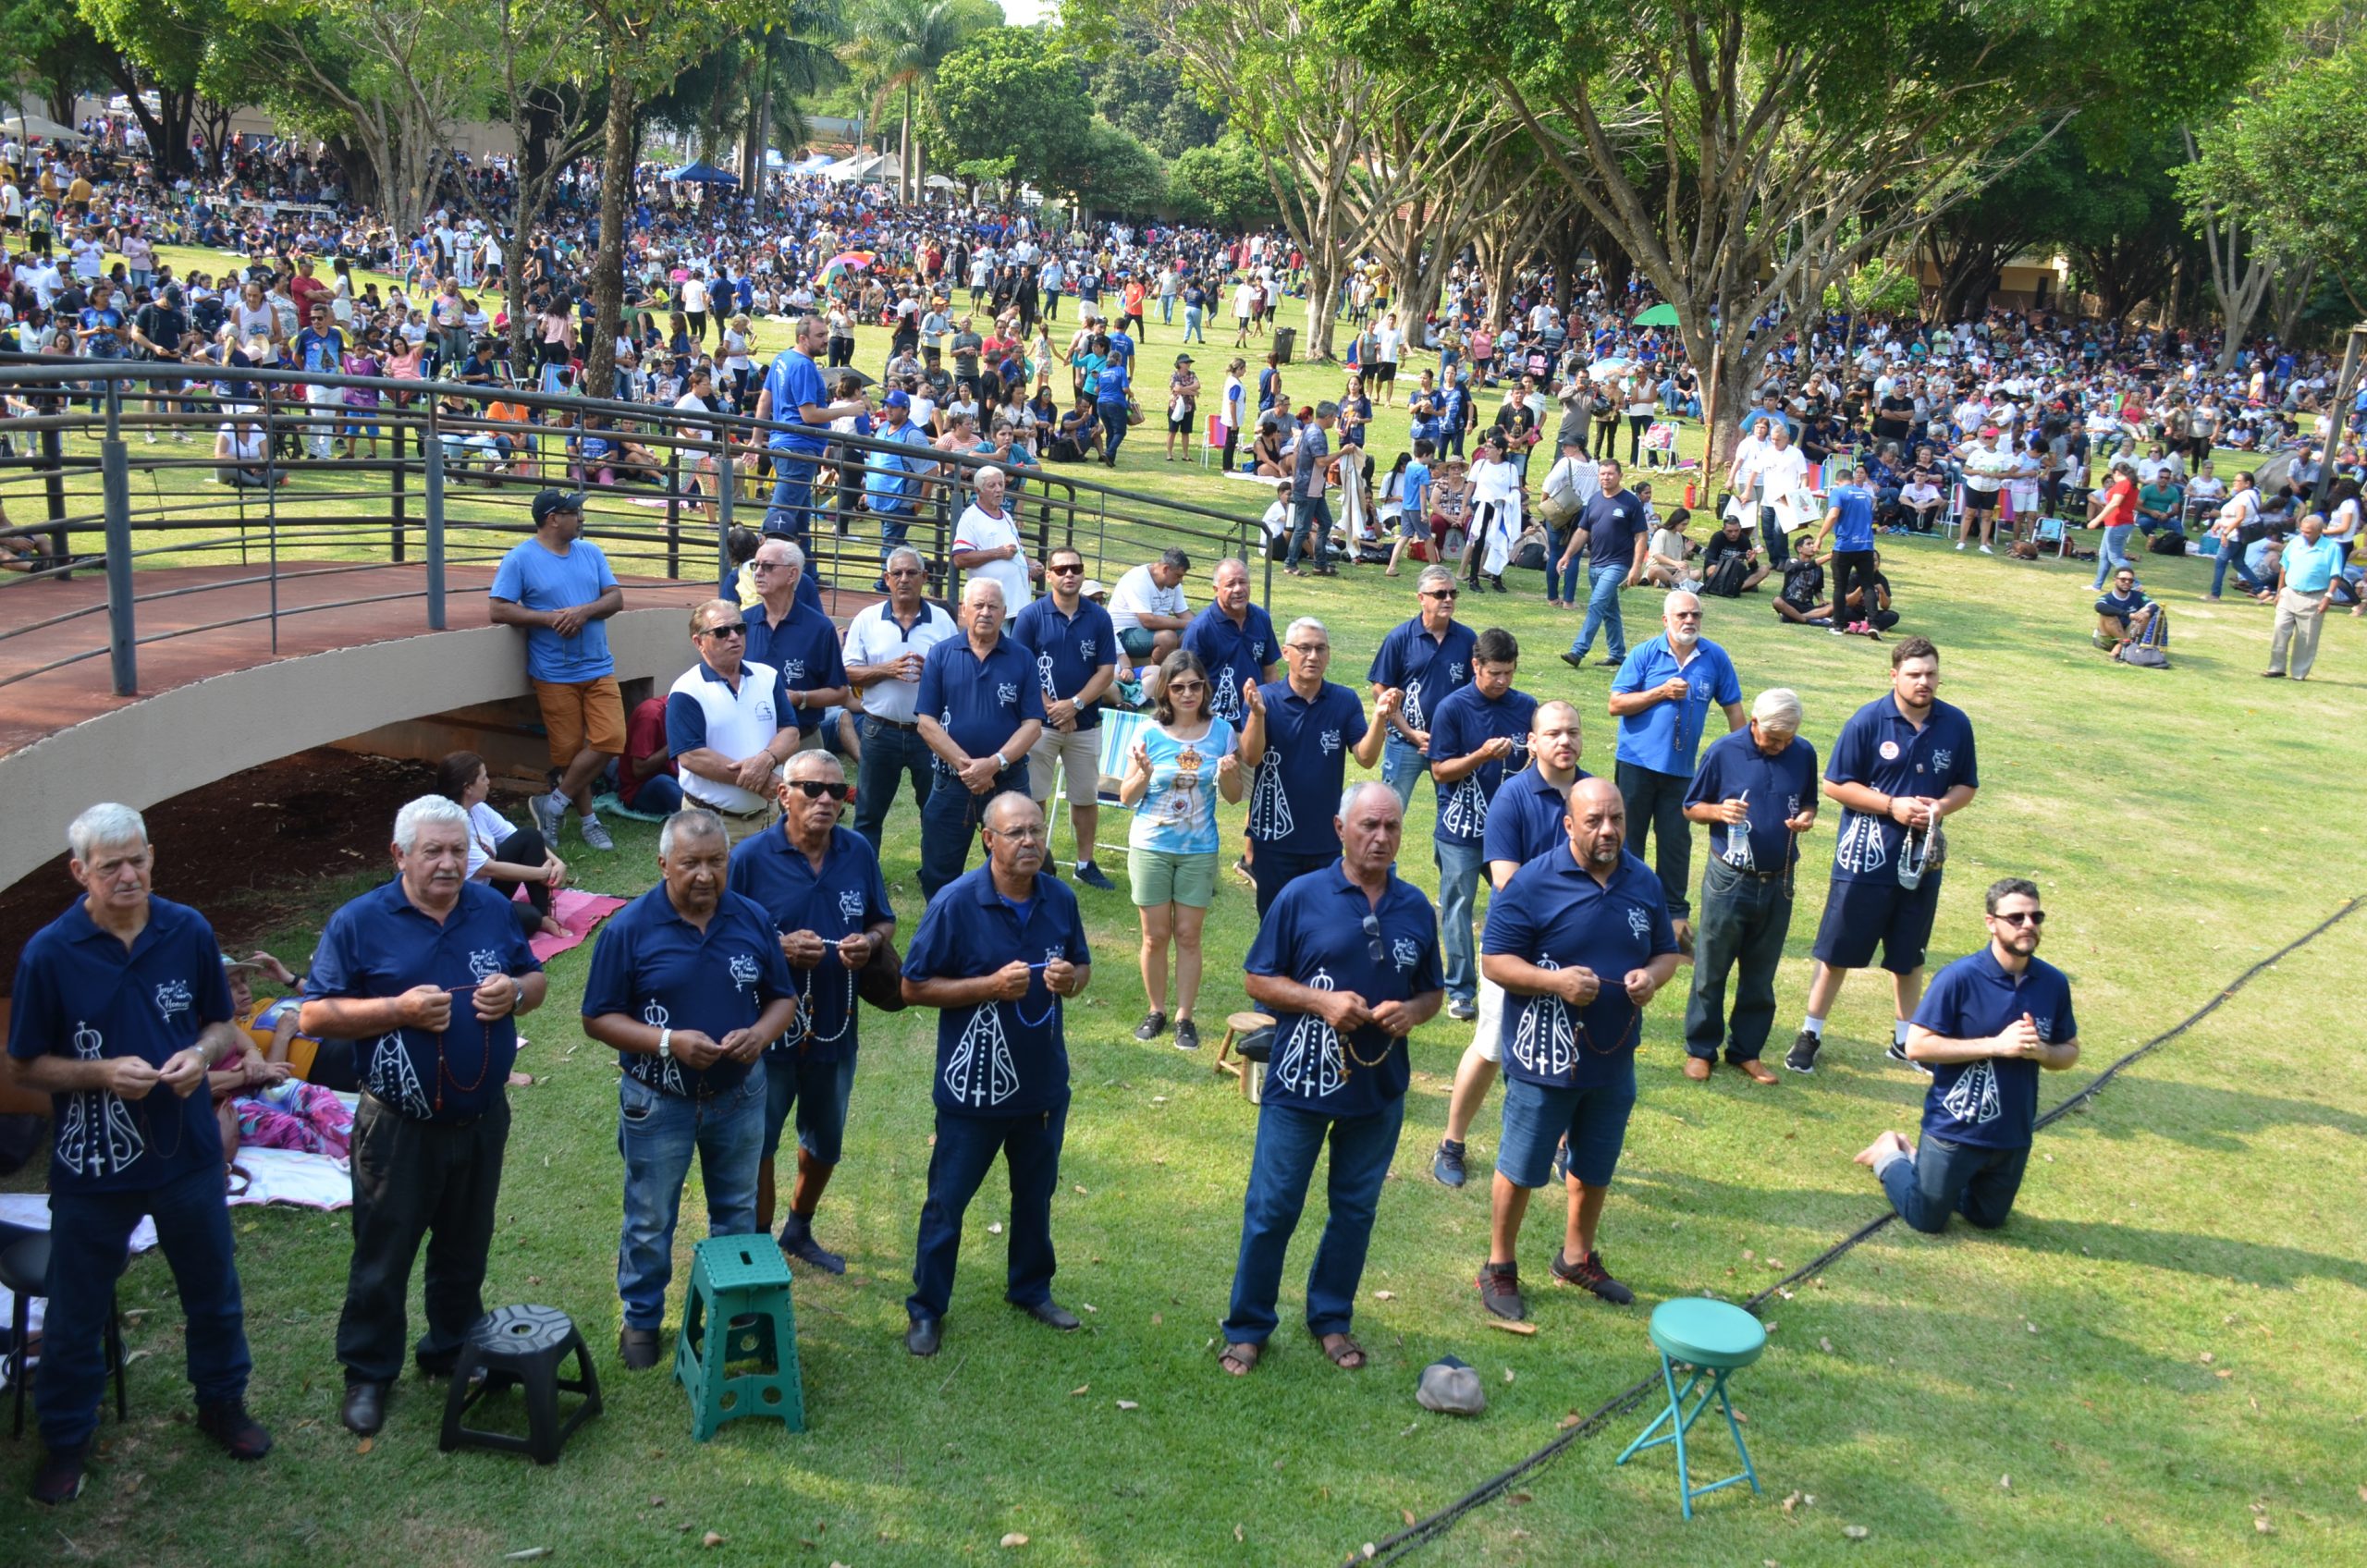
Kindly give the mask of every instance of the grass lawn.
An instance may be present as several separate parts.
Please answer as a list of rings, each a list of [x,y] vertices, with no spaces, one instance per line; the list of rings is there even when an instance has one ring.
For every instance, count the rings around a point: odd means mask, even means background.
[[[1882,1211],[1878,1189],[1847,1158],[1883,1125],[1912,1129],[1923,1080],[1882,1060],[1888,990],[1859,976],[1845,991],[1814,1079],[1684,1081],[1675,989],[1650,1010],[1627,1153],[1603,1224],[1604,1251],[1642,1299],[1625,1311],[1541,1286],[1557,1227],[1533,1217],[1521,1252],[1541,1331],[1527,1340],[1488,1330],[1470,1281],[1486,1248],[1485,1186],[1448,1192],[1425,1173],[1467,1030],[1442,1019],[1417,1033],[1406,1130],[1380,1208],[1358,1327],[1374,1364],[1353,1377],[1330,1367],[1292,1323],[1323,1201],[1309,1202],[1269,1357],[1242,1383],[1215,1368],[1255,1114],[1201,1060],[1134,1043],[1134,913],[1122,895],[1090,895],[1094,986],[1069,1019],[1076,1092],[1056,1222],[1061,1300],[1087,1316],[1081,1335],[1056,1338],[1001,1305],[998,1184],[975,1204],[944,1354],[920,1364],[899,1342],[927,1155],[933,1014],[869,1015],[844,1164],[817,1227],[851,1273],[798,1284],[808,1433],[744,1421],[693,1445],[682,1396],[661,1371],[627,1378],[615,1360],[615,1067],[574,1025],[588,951],[562,956],[525,1056],[487,1302],[545,1301],[572,1313],[596,1349],[608,1405],[554,1468],[435,1449],[435,1398],[408,1380],[368,1452],[337,1426],[333,1335],[349,1248],[342,1219],[293,1210],[236,1211],[259,1410],[281,1445],[261,1469],[234,1475],[190,1429],[168,1269],[150,1256],[128,1274],[133,1421],[102,1426],[103,1461],[82,1502],[55,1515],[19,1501],[30,1438],[0,1494],[0,1561],[178,1564],[342,1562],[362,1554],[445,1565],[549,1546],[553,1562],[657,1562],[694,1557],[712,1530],[715,1560],[871,1566],[1004,1560],[1072,1565],[1335,1563],[1522,1457],[1654,1365],[1642,1326],[1650,1304],[1682,1293],[1745,1296]],[[2367,992],[2367,916],[2336,925],[2042,1138],[2013,1223],[1996,1235],[1883,1233],[1769,1310],[1770,1353],[1735,1382],[1766,1497],[1725,1491],[1681,1523],[1666,1454],[1610,1467],[1643,1414],[1582,1443],[1424,1552],[1440,1562],[1797,1564],[1849,1562],[2122,1564],[2367,1562],[2367,1234],[2349,1198],[2367,1178],[2367,1094],[2349,1047]],[[1950,958],[1980,941],[1979,889],[1996,875],[2033,875],[2048,894],[2048,957],[2073,975],[2087,1056],[2044,1092],[2049,1104],[2358,892],[2318,803],[2367,763],[2357,724],[2367,635],[2336,618],[2310,685],[2261,682],[2266,612],[2198,602],[2208,563],[2149,561],[2146,586],[2173,607],[2172,671],[2115,667],[2086,645],[2089,572],[1893,542],[1885,551],[1907,625],[1943,648],[1944,691],[1978,726],[1986,787],[1956,827],[1933,952]],[[1762,593],[1708,609],[1748,690],[1794,685],[1819,749],[1886,678],[1884,649],[1776,625]],[[1610,768],[1607,672],[1559,664],[1576,618],[1545,609],[1536,577],[1513,573],[1513,596],[1466,602],[1467,619],[1522,637],[1526,689],[1579,702],[1592,770]],[[1324,617],[1350,683],[1412,594],[1367,570],[1292,588],[1281,607]],[[1831,811],[1813,835],[1780,986],[1779,1036],[1796,1027],[1831,844]],[[1208,922],[1210,1048],[1254,925],[1247,890],[1228,885]],[[1420,1412],[1410,1398],[1418,1368],[1450,1352],[1479,1366],[1491,1407],[1466,1424]],[[618,855],[577,862],[590,886],[630,893],[654,877],[654,829],[621,823]],[[917,919],[916,835],[908,811],[891,824],[887,869],[907,938]],[[1155,442],[1131,447],[1125,477],[1197,496],[1233,487],[1159,460]],[[1427,791],[1409,817],[1404,869],[1432,890]],[[318,922],[257,935],[290,959],[309,949]],[[1171,361],[1177,331],[1152,325],[1146,365]],[[1384,462],[1403,443],[1402,410],[1373,435]],[[1494,1154],[1494,1101],[1478,1123],[1475,1165]],[[1626,600],[1632,636],[1653,629],[1653,597]],[[680,1257],[704,1230],[689,1203]]]

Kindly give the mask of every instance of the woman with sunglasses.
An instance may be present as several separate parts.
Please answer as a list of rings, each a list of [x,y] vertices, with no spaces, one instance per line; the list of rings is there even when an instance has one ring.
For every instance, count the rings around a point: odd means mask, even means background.
[[[1120,803],[1136,810],[1129,837],[1129,879],[1142,930],[1140,966],[1148,1009],[1134,1035],[1147,1044],[1169,1029],[1167,971],[1168,946],[1174,945],[1174,1046],[1194,1050],[1200,1044],[1193,1016],[1202,973],[1201,932],[1215,888],[1219,853],[1216,797],[1237,803],[1245,792],[1235,732],[1228,722],[1210,715],[1210,678],[1197,655],[1180,649],[1161,662],[1153,722],[1134,742],[1120,791]]]

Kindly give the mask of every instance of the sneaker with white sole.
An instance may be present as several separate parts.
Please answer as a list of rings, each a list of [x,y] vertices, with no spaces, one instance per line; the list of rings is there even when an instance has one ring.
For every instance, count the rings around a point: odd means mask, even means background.
[[[538,793],[529,798],[528,808],[547,850],[555,851],[559,840],[560,830],[564,820],[566,803],[562,798],[549,793]]]
[[[1993,557],[1994,552],[1991,545],[1984,544],[1979,547],[1979,552],[1984,555],[1993,555]]]
[[[578,817],[578,827],[585,844],[593,850],[605,852],[614,851],[615,844],[605,826],[595,815]]]
[[[1805,1074],[1813,1073],[1821,1044],[1821,1035],[1803,1028],[1797,1035],[1784,1060],[1784,1065],[1790,1071]]]

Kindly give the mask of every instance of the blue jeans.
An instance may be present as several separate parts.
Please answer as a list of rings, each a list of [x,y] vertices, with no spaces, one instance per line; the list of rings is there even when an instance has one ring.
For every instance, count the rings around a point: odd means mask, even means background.
[[[1318,571],[1329,567],[1329,535],[1333,522],[1327,495],[1311,499],[1296,498],[1293,501],[1290,540],[1285,561],[1286,570],[1295,569],[1302,559],[1301,540],[1312,534],[1311,557],[1313,564]]]
[[[1171,325],[1177,296],[1162,294],[1159,299],[1162,325]]]
[[[1112,403],[1098,403],[1098,414],[1104,435],[1104,458],[1113,467],[1120,447],[1129,428],[1129,409],[1123,402]]]
[[[1407,741],[1392,729],[1385,741],[1382,763],[1382,781],[1396,794],[1403,811],[1409,808],[1416,787],[1429,776],[1429,764],[1425,753]]]
[[[975,846],[986,808],[995,795],[1012,790],[1025,792],[1027,777],[1024,754],[1017,766],[1001,773],[986,793],[973,793],[954,777],[940,772],[921,807],[920,859],[919,878],[926,900],[933,900],[939,889],[964,873],[968,852]]]
[[[1606,631],[1608,656],[1614,662],[1624,661],[1627,651],[1619,595],[1628,570],[1625,565],[1601,565],[1590,567],[1590,585],[1587,609],[1580,631],[1570,650],[1582,659],[1589,653],[1599,627]]]
[[[160,1243],[174,1276],[183,1311],[188,1375],[200,1404],[242,1398],[251,1368],[220,1167],[209,1165],[156,1187],[94,1193],[58,1190],[51,1194],[51,1261],[36,1405],[41,1434],[51,1450],[80,1450],[94,1436],[106,1375],[104,1338],[110,1303],[126,1263],[129,1236],[143,1216],[154,1217]]]
[[[2093,588],[2100,591],[2104,588],[2113,571],[2121,567],[2131,565],[2128,551],[2128,541],[2135,531],[2135,524],[2121,524],[2103,528],[2098,554],[2098,570]]]
[[[730,1089],[710,1099],[699,1100],[654,1091],[632,1077],[619,1078],[619,1146],[625,1164],[623,1216],[617,1281],[627,1328],[655,1329],[661,1325],[673,1264],[673,1243],[685,1179],[695,1148],[707,1203],[710,1236],[753,1233],[767,1079],[760,1065]]]
[[[1440,871],[1441,940],[1444,986],[1452,1000],[1472,1001],[1476,997],[1478,982],[1472,919],[1478,888],[1487,862],[1483,846],[1439,839],[1434,840],[1434,856]]]
[[[802,541],[809,535],[813,500],[812,492],[816,465],[809,459],[790,459],[778,447],[772,452],[777,483],[765,517],[762,533],[781,535]]]
[[[1006,1299],[1022,1307],[1048,1302],[1057,1264],[1050,1233],[1049,1206],[1056,1185],[1069,1104],[1065,1099],[1049,1110],[1007,1117],[977,1117],[938,1110],[916,1246],[914,1292],[905,1304],[910,1316],[943,1317],[949,1308],[964,1213],[1000,1153],[1007,1161],[1011,1199],[1008,1237]]]
[[[1203,329],[1203,310],[1199,307],[1186,306],[1185,311],[1185,329],[1183,341],[1187,342],[1198,341],[1203,343],[1207,341]]]
[[[1568,536],[1564,530],[1548,527],[1548,551],[1544,574],[1545,591],[1549,603],[1576,603],[1581,563],[1574,558],[1566,569],[1558,564],[1568,543]]]
[[[659,773],[643,781],[638,788],[631,809],[639,813],[654,815],[670,815],[682,809],[684,799],[678,780],[674,776]]]
[[[877,851],[883,844],[884,823],[903,780],[910,777],[916,809],[925,808],[936,781],[935,759],[915,729],[865,716],[857,721],[862,741],[853,828]]]
[[[2214,560],[2211,597],[2220,597],[2226,576],[2232,567],[2240,587],[2249,592],[2261,592],[2268,585],[2253,575],[2243,563],[2243,552],[2246,546],[2231,541],[2220,541],[2221,546]]]
[[[1897,1156],[1878,1168],[1877,1175],[1895,1210],[1912,1229],[1931,1234],[1944,1231],[1954,1214],[1961,1213],[1970,1225],[1994,1230],[2005,1223],[2019,1186],[2030,1152],[2029,1146],[2003,1149],[1955,1143],[1926,1135],[1913,1157]]]
[[[1287,1248],[1301,1216],[1316,1161],[1328,1138],[1331,1152],[1327,1182],[1328,1219],[1312,1261],[1306,1288],[1306,1321],[1315,1336],[1348,1332],[1381,1188],[1399,1140],[1404,1104],[1399,1096],[1376,1114],[1344,1119],[1268,1102],[1260,1111],[1245,1205],[1243,1231],[1224,1338],[1229,1342],[1265,1343],[1278,1325],[1276,1304]]]

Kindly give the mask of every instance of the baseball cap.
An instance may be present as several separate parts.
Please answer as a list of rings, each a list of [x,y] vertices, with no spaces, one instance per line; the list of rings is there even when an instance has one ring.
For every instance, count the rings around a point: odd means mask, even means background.
[[[1477,1372],[1460,1358],[1449,1354],[1425,1367],[1420,1377],[1416,1399],[1424,1408],[1439,1413],[1475,1416],[1484,1412],[1487,1404]]]
[[[536,495],[532,504],[532,516],[537,526],[556,511],[574,511],[580,513],[583,509],[586,496],[582,492],[570,493],[555,489],[545,489]]]
[[[899,388],[888,392],[883,400],[883,407],[896,409],[910,409],[910,397],[904,390]]]

